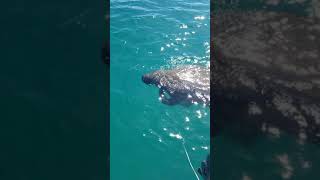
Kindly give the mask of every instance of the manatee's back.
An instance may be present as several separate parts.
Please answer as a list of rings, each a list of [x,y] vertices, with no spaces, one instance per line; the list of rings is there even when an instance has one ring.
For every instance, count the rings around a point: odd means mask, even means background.
[[[302,94],[318,98],[320,98],[319,90],[320,86],[320,23],[319,19],[304,17],[299,17],[292,14],[260,11],[258,12],[234,12],[220,13],[214,17],[215,28],[214,31],[214,61],[224,61],[229,67],[233,66],[237,66],[233,78],[240,78],[242,73],[244,81],[250,83],[250,78],[245,77],[244,71],[251,72],[251,76],[256,76],[256,81],[265,82],[280,87],[288,88]],[[251,84],[252,88],[255,84]]]
[[[320,136],[320,96],[319,92],[320,88],[320,27],[318,19],[311,19],[307,17],[299,17],[291,14],[283,13],[264,12],[260,12],[238,13],[237,12],[217,15],[215,23],[214,48],[213,56],[214,62],[212,77],[214,94],[224,98],[228,96],[237,101],[241,100],[249,102],[252,101],[264,106],[272,112],[275,116],[269,119],[281,117],[279,114],[288,119],[285,120],[273,121],[279,127],[302,134],[314,138],[314,136]]]
[[[183,65],[185,66],[180,66],[175,69],[174,72],[179,80],[180,80],[184,87],[183,88],[189,92],[191,90],[195,92],[200,93],[207,95],[210,95],[210,71],[209,67],[202,66],[198,65]]]
[[[320,53],[320,20],[313,18],[297,16],[293,14],[274,12],[256,11],[258,12],[231,12],[221,13],[214,17],[215,28],[214,31],[214,50],[218,51],[228,58],[233,58],[254,63],[265,67],[276,68],[282,71],[287,71],[292,73],[296,73],[300,75],[320,75],[319,57]]]

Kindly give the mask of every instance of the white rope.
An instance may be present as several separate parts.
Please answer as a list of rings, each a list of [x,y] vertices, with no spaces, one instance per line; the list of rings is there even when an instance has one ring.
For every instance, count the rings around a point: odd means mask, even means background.
[[[190,158],[186,149],[184,139],[183,140],[182,144],[187,157],[189,164],[193,171],[197,179],[198,180],[200,180],[191,162]]]

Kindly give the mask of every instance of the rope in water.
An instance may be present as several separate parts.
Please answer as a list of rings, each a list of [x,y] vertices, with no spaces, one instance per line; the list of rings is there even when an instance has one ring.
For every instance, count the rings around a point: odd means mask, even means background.
[[[198,180],[200,180],[191,162],[190,158],[186,149],[184,140],[183,138],[182,144],[186,155],[190,166],[192,169],[197,179]]]

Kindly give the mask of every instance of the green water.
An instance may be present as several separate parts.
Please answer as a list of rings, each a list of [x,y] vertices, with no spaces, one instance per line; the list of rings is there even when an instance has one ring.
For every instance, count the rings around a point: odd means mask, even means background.
[[[190,167],[182,145],[183,139],[192,162],[196,168],[209,152],[209,127],[210,122],[209,109],[199,106],[186,107],[182,106],[167,106],[158,101],[158,91],[156,87],[146,86],[141,80],[142,74],[161,68],[173,67],[180,64],[209,64],[209,40],[210,36],[209,23],[209,0],[192,1],[166,0],[162,1],[148,0],[135,1],[123,0],[111,0],[111,22],[110,35],[111,39],[110,92],[111,102],[110,119],[111,176],[111,180],[125,180],[130,179],[141,180],[150,179],[154,180],[187,179],[194,180],[195,176]]]
[[[100,1],[6,1],[1,7],[0,19],[1,25],[0,42],[1,54],[0,79],[1,86],[0,91],[1,100],[0,105],[0,180],[54,180],[73,179],[82,180],[95,179],[107,179],[107,152],[108,146],[107,125],[107,82],[106,69],[101,60],[101,47],[106,36],[106,28],[104,20],[105,8]]]

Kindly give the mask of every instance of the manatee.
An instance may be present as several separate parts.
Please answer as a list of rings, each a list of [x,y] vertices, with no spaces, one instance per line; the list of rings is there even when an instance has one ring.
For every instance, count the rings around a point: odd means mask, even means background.
[[[207,160],[205,160],[201,162],[201,166],[198,168],[198,172],[202,177],[205,180],[210,180],[210,172],[211,168],[210,159],[210,154],[209,154],[206,159]]]
[[[146,74],[142,76],[142,80],[145,84],[158,86],[159,90],[159,94],[161,102],[167,105],[174,105],[178,104],[189,105],[199,103],[210,106],[210,76],[209,78],[210,70],[208,67],[197,65],[182,65],[171,69],[167,69],[159,70]]]
[[[211,73],[211,87],[213,94],[213,113],[216,117],[213,122],[214,133],[218,133],[223,129],[229,129],[228,125],[232,124],[242,132],[263,133],[270,133],[278,137],[283,132],[296,135],[300,143],[309,140],[319,143],[320,137],[320,20],[313,17],[301,16],[287,13],[262,11],[240,12],[233,12],[222,12],[213,15],[213,37],[211,43],[211,56],[212,60]]]

